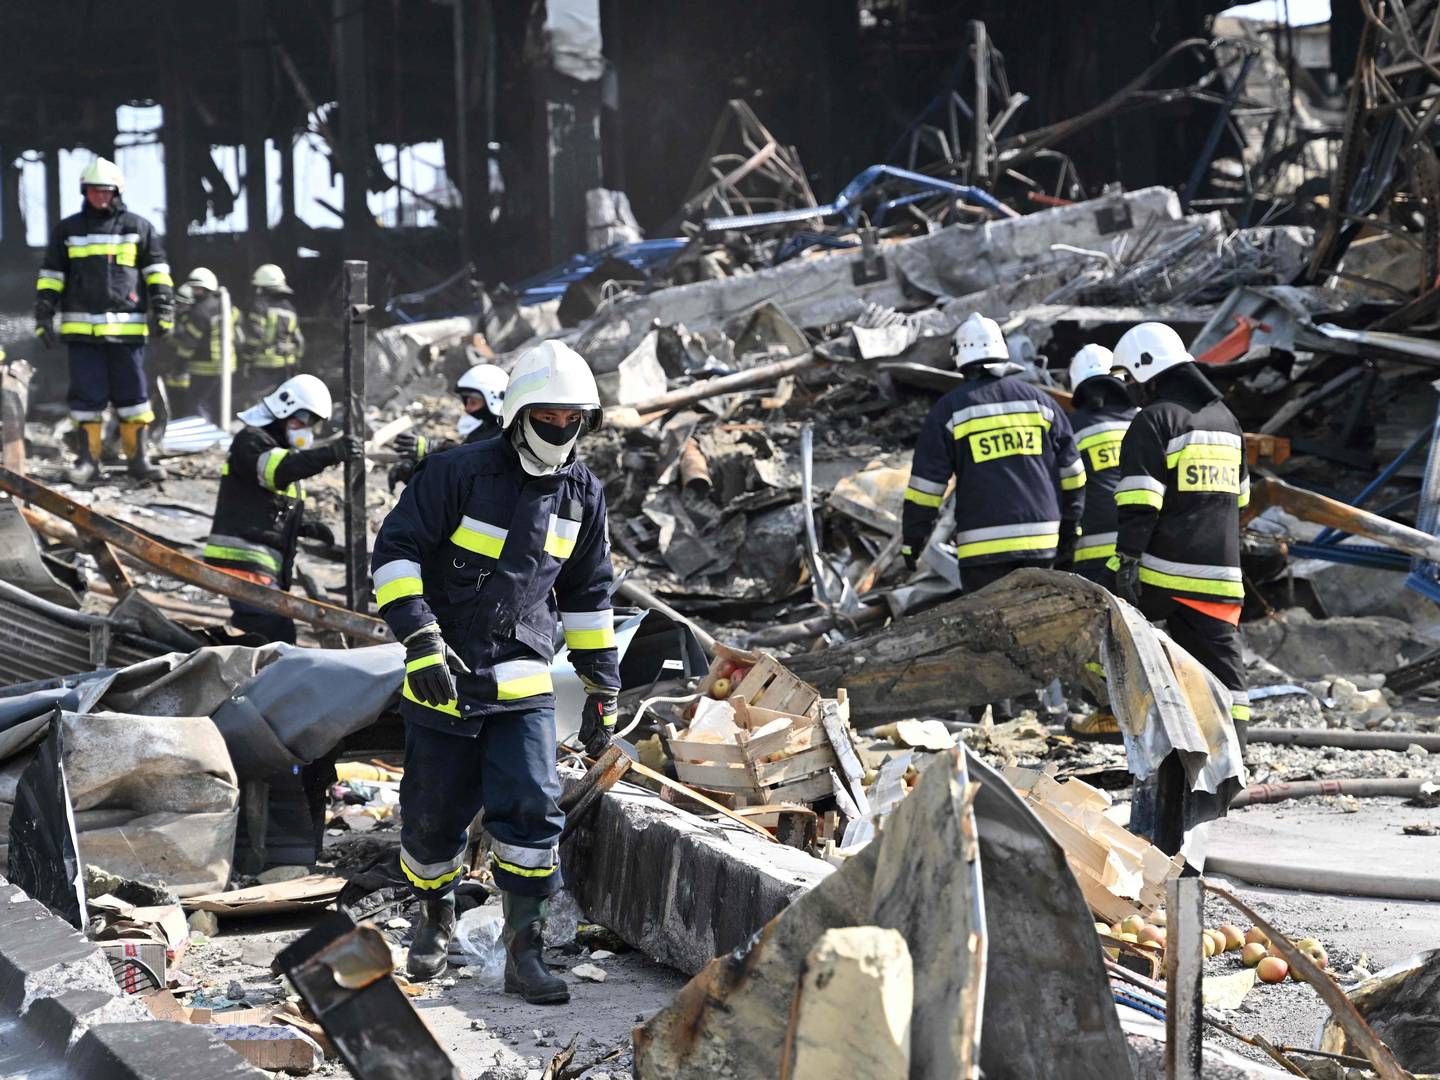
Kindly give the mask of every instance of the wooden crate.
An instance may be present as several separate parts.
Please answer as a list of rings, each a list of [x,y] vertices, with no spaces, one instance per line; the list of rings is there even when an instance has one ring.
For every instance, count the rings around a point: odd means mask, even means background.
[[[719,671],[727,664],[745,664],[749,669],[738,683],[732,687],[729,699],[743,698],[750,709],[796,716],[817,717],[821,695],[817,689],[792,674],[770,654],[737,650],[717,644],[716,653],[709,670],[698,686],[699,692],[708,694],[719,676]],[[746,726],[740,718],[737,706],[737,723]]]
[[[675,761],[677,777],[684,783],[743,796],[749,805],[787,801],[813,801],[831,793],[830,772],[841,767],[823,725],[811,717],[781,714],[770,710],[751,708],[742,696],[732,700],[740,730],[735,743],[688,738],[672,726],[667,733],[670,751]]]

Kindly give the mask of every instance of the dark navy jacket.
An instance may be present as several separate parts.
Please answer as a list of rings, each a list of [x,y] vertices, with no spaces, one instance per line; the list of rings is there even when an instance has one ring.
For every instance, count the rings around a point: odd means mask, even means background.
[[[1081,538],[1073,555],[1076,565],[1107,559],[1114,555],[1117,535],[1117,510],[1113,496],[1120,479],[1120,450],[1125,434],[1139,409],[1125,401],[1123,388],[1116,379],[1115,392],[1105,396],[1086,394],[1084,388],[1076,397],[1078,405],[1070,417],[1077,449],[1087,472],[1086,497],[1081,524]]]
[[[436,709],[416,702],[405,685],[402,714],[413,723],[473,735],[485,715],[554,706],[550,673],[556,623],[561,622],[576,672],[590,685],[618,689],[620,684],[609,596],[612,583],[605,500],[600,482],[586,466],[574,460],[550,477],[533,477],[523,471],[515,450],[503,436],[425,457],[376,536],[371,573],[381,613],[399,640],[436,621],[445,639],[473,672],[457,674],[458,700]]]
[[[932,529],[951,475],[956,480],[956,555],[962,566],[1054,558],[1062,528],[1077,529],[1084,507],[1085,469],[1078,456],[1068,418],[1045,392],[1015,377],[983,376],[968,379],[939,400],[927,417],[915,449],[902,518],[902,551],[920,553]]]

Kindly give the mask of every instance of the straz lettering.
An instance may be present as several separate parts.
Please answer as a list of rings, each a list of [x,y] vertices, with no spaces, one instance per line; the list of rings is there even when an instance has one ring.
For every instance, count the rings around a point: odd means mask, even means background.
[[[1240,465],[1210,461],[1198,462],[1181,462],[1179,470],[1179,489],[1183,491],[1201,491],[1222,492],[1238,494],[1240,487]]]
[[[1119,460],[1121,443],[1117,442],[1095,445],[1087,448],[1090,461],[1090,471],[1100,471],[1119,466]]]
[[[1034,426],[1002,428],[970,435],[969,440],[972,457],[977,463],[1016,455],[1038,455],[1042,453],[1042,426]]]

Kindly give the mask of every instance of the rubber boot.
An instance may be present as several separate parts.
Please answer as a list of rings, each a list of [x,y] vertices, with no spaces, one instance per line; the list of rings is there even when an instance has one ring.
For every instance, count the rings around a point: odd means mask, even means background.
[[[67,471],[66,478],[69,483],[78,487],[89,487],[99,482],[101,478],[100,457],[102,451],[103,433],[103,423],[87,421],[79,425],[81,435],[76,465]]]
[[[415,982],[436,978],[446,970],[448,950],[456,929],[456,902],[453,892],[436,897],[421,897],[421,922],[415,933],[408,953],[406,969],[408,977]]]
[[[128,469],[130,475],[135,479],[142,482],[154,482],[164,480],[168,475],[166,470],[150,462],[148,455],[147,424],[123,423],[120,426],[122,444],[129,462]]]
[[[505,916],[504,938],[507,951],[504,981],[504,990],[518,994],[531,1004],[555,1004],[568,1002],[571,994],[565,981],[551,973],[543,961],[543,923],[546,906],[546,900],[502,891],[502,903]]]

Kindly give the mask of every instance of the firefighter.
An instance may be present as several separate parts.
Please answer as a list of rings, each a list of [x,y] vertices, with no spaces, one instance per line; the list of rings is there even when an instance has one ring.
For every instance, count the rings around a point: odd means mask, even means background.
[[[1219,392],[1202,373],[1173,328],[1154,322],[1133,326],[1117,343],[1113,362],[1137,384],[1144,405],[1126,433],[1120,452],[1120,478],[1115,490],[1118,521],[1116,555],[1110,559],[1117,595],[1138,607],[1150,620],[1163,621],[1170,636],[1212,673],[1229,693],[1232,719],[1243,751],[1250,710],[1238,626],[1244,594],[1240,561],[1239,511],[1249,502],[1249,488],[1242,429]],[[1170,855],[1180,849],[1184,831],[1196,821],[1183,785],[1184,772],[1174,753],[1163,764],[1156,794],[1155,843]]]
[[[472,366],[456,382],[455,393],[459,396],[464,412],[456,425],[460,441],[444,439],[434,440],[407,432],[395,438],[395,450],[405,456],[388,471],[388,484],[391,491],[399,484],[409,482],[419,461],[429,454],[437,453],[457,445],[473,443],[496,437],[501,433],[503,404],[508,377],[502,368],[493,364],[483,363]]]
[[[264,393],[294,374],[304,354],[304,339],[291,298],[292,292],[282,269],[275,264],[267,263],[256,268],[251,279],[253,294],[250,308],[245,317],[242,357],[246,371],[246,383],[251,393]]]
[[[975,591],[1022,566],[1049,567],[1072,554],[1084,505],[1085,468],[1078,456],[1068,418],[1034,385],[995,370],[1008,360],[1007,345],[996,322],[973,313],[955,333],[954,356],[965,382],[942,397],[929,412],[914,452],[910,481],[904,496],[901,554],[912,571],[933,528],[951,475],[956,483],[957,530],[953,537],[963,591]]]
[[[334,534],[324,523],[304,521],[302,481],[347,459],[363,457],[363,441],[349,434],[325,445],[315,446],[316,428],[331,417],[331,393],[316,376],[304,374],[291,378],[239,417],[247,425],[233,440],[221,476],[212,529],[204,549],[205,562],[267,587],[289,590],[298,538],[305,537],[334,545]],[[295,642],[295,622],[232,598],[232,624],[241,631],[262,635],[267,641]]]
[[[165,471],[149,462],[146,428],[154,419],[144,367],[145,345],[153,322],[157,338],[172,331],[174,315],[173,282],[160,238],[149,221],[127,209],[123,203],[124,175],[112,161],[97,157],[81,174],[80,187],[84,202],[80,211],[62,220],[52,235],[38,277],[35,309],[36,333],[48,349],[56,342],[55,315],[60,312],[59,338],[68,345],[70,376],[68,406],[82,434],[76,464],[67,477],[75,485],[87,486],[99,481],[105,410],[114,407],[131,476],[143,482],[164,479]]]
[[[232,307],[228,327],[222,327],[218,278],[209,268],[197,267],[191,271],[182,287],[188,286],[192,297],[190,306],[177,320],[175,339],[176,354],[185,367],[179,378],[185,410],[181,416],[196,410],[213,422],[219,423],[219,387],[223,372],[224,335],[229,334],[232,376],[236,346],[236,313]]]
[[[1081,523],[1081,535],[1073,555],[1073,571],[1108,588],[1113,588],[1113,573],[1105,564],[1115,554],[1116,524],[1115,487],[1119,480],[1120,446],[1137,410],[1121,380],[1112,375],[1113,358],[1110,350],[1093,342],[1082,347],[1071,360],[1069,376],[1075,409],[1070,418],[1079,455],[1086,469],[1086,498]]]
[[[504,905],[505,988],[532,1003],[567,1002],[569,987],[543,964],[542,926],[549,897],[562,885],[557,846],[565,815],[559,810],[554,703],[550,673],[557,622],[587,692],[579,736],[592,756],[607,746],[615,722],[619,675],[610,599],[612,576],[603,485],[575,455],[576,441],[600,419],[597,383],[583,358],[563,343],[547,340],[523,354],[515,366],[503,408],[503,436],[425,457],[376,536],[372,574],[379,611],[406,649],[406,675],[400,708],[406,727],[400,867],[422,904],[422,918],[406,963],[411,979],[430,979],[443,972],[455,922],[454,894],[473,817],[483,808],[494,874]]]

